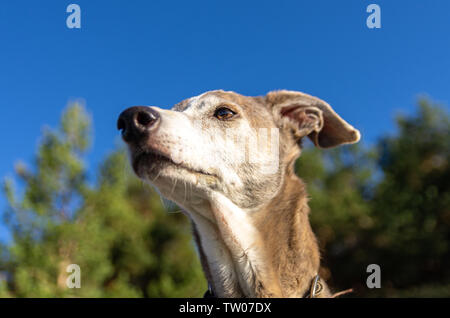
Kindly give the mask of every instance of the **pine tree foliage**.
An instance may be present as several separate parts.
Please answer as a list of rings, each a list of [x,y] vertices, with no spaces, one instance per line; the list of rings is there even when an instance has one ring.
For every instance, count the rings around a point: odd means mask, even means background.
[[[127,156],[123,148],[110,154],[101,165],[95,184],[88,181],[86,167],[85,156],[90,144],[91,132],[91,119],[80,103],[68,106],[62,117],[59,130],[45,129],[32,169],[20,163],[16,167],[16,174],[23,193],[19,196],[13,180],[6,180],[4,188],[9,204],[6,214],[6,221],[13,233],[13,241],[9,246],[3,247],[0,268],[4,278],[0,285],[0,296],[19,297],[162,297],[201,296],[207,287],[191,240],[190,227],[185,216],[180,213],[167,214],[162,205],[159,196],[149,187],[137,179],[130,170]],[[81,270],[81,288],[68,288],[66,282],[69,275],[66,268],[71,264],[78,264]]]

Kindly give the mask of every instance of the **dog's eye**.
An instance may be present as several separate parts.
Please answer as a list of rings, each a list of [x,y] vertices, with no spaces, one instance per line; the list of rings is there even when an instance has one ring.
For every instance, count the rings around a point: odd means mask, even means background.
[[[227,120],[232,118],[236,113],[228,108],[224,107],[221,107],[216,110],[214,114],[215,117],[220,120]]]

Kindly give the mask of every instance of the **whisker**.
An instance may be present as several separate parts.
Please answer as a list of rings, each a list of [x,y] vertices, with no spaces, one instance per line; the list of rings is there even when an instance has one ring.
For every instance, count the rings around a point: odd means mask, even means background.
[[[160,201],[162,206],[164,209],[164,210],[168,211],[167,207],[166,206],[165,202],[162,196],[162,195],[159,194]]]
[[[157,180],[161,173],[161,170],[159,170],[156,176],[152,181],[153,183]]]
[[[185,203],[187,198],[187,188],[186,181],[182,181],[184,182],[184,187],[185,189],[184,194],[184,198],[183,203]]]
[[[171,214],[174,213],[183,213],[183,210],[178,210],[174,211],[168,211],[166,212]]]
[[[173,194],[177,183],[178,179],[175,179],[175,181],[171,191],[171,195],[173,198]]]

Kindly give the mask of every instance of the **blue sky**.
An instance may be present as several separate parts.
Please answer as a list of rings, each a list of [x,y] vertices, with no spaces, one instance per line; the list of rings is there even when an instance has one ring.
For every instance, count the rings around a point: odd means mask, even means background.
[[[145,1],[141,0],[125,1],[76,0],[70,1],[18,1],[3,2],[0,6],[0,146],[0,177],[12,174],[14,162],[21,159],[28,163],[32,160],[43,125],[55,126],[67,101],[83,98],[94,119],[95,142],[88,158],[91,172],[117,142],[116,119],[121,110],[132,105],[153,105],[168,107],[185,98],[213,89],[233,90],[246,95],[262,95],[273,89],[301,90],[328,101],[340,115],[360,130],[365,143],[372,143],[381,135],[393,131],[393,115],[400,111],[413,112],[417,96],[425,94],[448,105],[450,100],[450,0],[399,0],[371,1],[354,0],[264,1]],[[366,25],[366,8],[371,2],[381,6],[381,29],[368,29]],[[81,29],[67,29],[65,21],[68,15],[66,8],[71,2],[81,6]],[[8,232],[0,225],[0,240],[8,240]],[[5,206],[4,196],[0,193],[0,210]]]

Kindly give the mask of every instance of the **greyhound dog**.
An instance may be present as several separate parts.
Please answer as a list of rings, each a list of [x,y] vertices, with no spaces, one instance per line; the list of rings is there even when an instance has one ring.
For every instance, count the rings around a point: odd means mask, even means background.
[[[129,150],[132,167],[137,176],[156,187],[162,196],[178,204],[191,221],[194,238],[203,269],[210,287],[209,294],[218,297],[331,297],[332,293],[318,275],[320,260],[318,245],[309,223],[308,197],[304,184],[294,171],[294,164],[301,152],[301,139],[307,135],[317,147],[326,148],[357,142],[360,138],[360,132],[345,121],[323,100],[300,92],[283,90],[270,92],[266,96],[248,97],[232,92],[217,90],[181,101],[170,110],[146,106],[137,106],[126,109],[119,117],[117,125]]]

